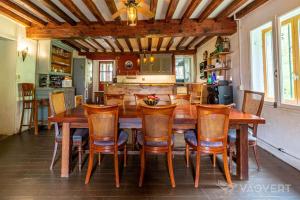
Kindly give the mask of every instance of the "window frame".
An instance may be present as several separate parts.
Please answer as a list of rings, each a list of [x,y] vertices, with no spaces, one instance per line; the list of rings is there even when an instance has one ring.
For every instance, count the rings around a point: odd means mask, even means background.
[[[113,82],[114,70],[114,61],[99,61],[99,83],[108,83]],[[111,73],[112,80],[111,80],[105,81],[107,80],[102,81],[101,78],[101,74],[103,74],[104,73]],[[105,70],[101,70],[101,65],[103,64],[107,64],[105,65],[111,64],[112,66],[112,70],[110,71]]]

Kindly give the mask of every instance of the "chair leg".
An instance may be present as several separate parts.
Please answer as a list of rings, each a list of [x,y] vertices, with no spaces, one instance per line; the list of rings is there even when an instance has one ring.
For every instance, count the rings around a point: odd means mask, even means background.
[[[54,150],[51,163],[50,168],[50,170],[53,170],[53,166],[54,164],[57,151],[58,147],[58,143],[56,142],[55,141]]]
[[[229,171],[232,172],[233,162],[233,152],[232,148],[233,148],[230,144],[229,146]]]
[[[78,146],[78,162],[79,172],[81,172],[82,164],[82,146],[80,146],[82,145]]]
[[[98,153],[98,164],[100,167],[101,163],[101,153]]]
[[[196,167],[195,180],[194,187],[197,188],[198,188],[199,184],[200,169],[200,151],[197,150],[196,155]]]
[[[172,151],[171,151],[167,153],[168,165],[169,174],[172,188],[175,188],[176,187],[175,182],[174,175],[173,164],[172,155]]]
[[[132,129],[132,143],[133,147],[132,145],[133,150],[135,150],[136,138],[136,131],[137,133],[136,129]]]
[[[214,152],[213,157],[213,167],[216,167],[216,154]]]
[[[190,157],[189,152],[189,146],[190,145],[186,144],[185,154],[186,158],[186,166],[188,169],[189,165],[189,155]]]
[[[29,126],[29,130],[31,130],[33,122],[34,114],[34,107],[33,103],[32,103],[30,111],[30,115]]]
[[[227,152],[226,150],[223,152],[223,156],[224,170],[227,182],[230,188],[232,188],[232,184],[231,177],[228,164]]]
[[[259,171],[260,171],[260,167],[259,158],[257,150],[257,146],[255,145],[254,144],[253,149],[255,158],[258,170]]]
[[[143,183],[145,168],[145,154],[144,145],[140,151],[140,176],[139,183],[139,187],[142,187]]]
[[[120,186],[119,179],[119,172],[118,157],[118,150],[115,150],[114,155],[114,161],[115,175],[115,183],[117,188],[121,187]]]
[[[22,130],[23,123],[24,117],[24,105],[23,105],[21,117],[20,127],[19,130],[19,134],[21,134]]]
[[[94,153],[92,148],[90,148],[89,156],[89,160],[87,172],[85,182],[85,184],[88,184],[89,183],[92,170],[93,167]]]
[[[127,146],[125,143],[124,150],[124,167],[128,166],[127,165]]]

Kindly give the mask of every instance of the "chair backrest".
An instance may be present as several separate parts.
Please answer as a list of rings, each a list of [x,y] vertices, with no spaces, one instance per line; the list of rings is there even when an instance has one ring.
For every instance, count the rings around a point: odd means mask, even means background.
[[[191,103],[191,95],[189,94],[184,94],[170,95],[169,93],[169,99],[170,97],[171,104],[184,105],[192,104]]]
[[[75,107],[77,107],[83,104],[83,95],[77,95],[74,97]]]
[[[65,97],[63,92],[58,92],[60,93],[50,93],[49,96],[50,108],[52,115],[58,114],[66,111],[65,101]]]
[[[104,97],[105,105],[118,105],[122,107],[124,107],[124,96],[126,95],[122,94],[105,94]]]
[[[113,141],[115,145],[117,144],[118,130],[118,117],[119,107],[118,105],[108,106],[88,105],[84,105],[84,108],[88,116],[88,121],[90,140],[90,145],[94,145],[94,141]]]
[[[146,105],[144,101],[143,100],[148,96],[155,96],[155,94],[134,94],[135,98],[135,103],[137,107],[137,108],[141,105]]]
[[[34,84],[30,83],[21,83],[21,92],[22,100],[24,101],[29,100],[33,100],[35,97],[35,91]]]
[[[227,141],[228,129],[229,125],[229,121],[230,107],[222,105],[207,106],[201,105],[197,105],[197,135],[198,145],[200,145],[201,141],[212,142],[222,142],[224,148],[225,147],[226,149]]]
[[[169,105],[167,106],[140,106],[141,110],[142,118],[142,127],[144,139],[145,143],[150,142],[168,142],[169,147],[171,145],[171,141],[173,122],[173,116],[174,110],[176,107],[176,105]]]
[[[244,96],[242,110],[243,112],[248,113],[255,115],[260,116],[262,111],[264,100],[264,93],[251,91],[247,90],[244,91]]]

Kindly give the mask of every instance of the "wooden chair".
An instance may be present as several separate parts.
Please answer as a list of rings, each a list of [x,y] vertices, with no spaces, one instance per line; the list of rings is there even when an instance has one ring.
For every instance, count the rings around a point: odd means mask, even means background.
[[[34,84],[30,83],[21,83],[21,87],[22,105],[22,109],[21,120],[20,124],[19,133],[23,132],[22,131],[22,127],[24,126],[28,126],[30,130],[32,126],[35,119],[35,113],[36,103],[37,103],[35,99],[35,91]],[[25,110],[31,111],[30,112],[29,124],[23,124],[24,122],[24,118]]]
[[[167,106],[157,106],[153,107],[147,106],[141,106],[142,122],[142,131],[138,132],[137,139],[138,143],[140,146],[140,162],[141,164],[140,169],[140,173],[139,186],[141,187],[143,183],[145,168],[145,156],[146,152],[158,154],[162,153],[166,153],[167,157],[169,173],[170,178],[172,187],[175,188],[175,184],[172,159],[173,158],[172,153],[172,148],[174,143],[173,140],[172,130],[173,122],[173,113],[176,105],[169,105]]]
[[[186,105],[191,104],[191,95],[189,94],[184,94],[170,95],[169,93],[169,99],[170,97],[171,104],[182,105]]]
[[[245,90],[244,92],[244,96],[242,108],[242,112],[249,113],[254,115],[261,116],[264,100],[264,93]],[[253,148],[253,149],[258,170],[260,170],[259,158],[257,150],[257,129],[258,125],[257,124],[253,124],[248,126],[248,142],[249,146]],[[229,132],[229,146],[230,158],[229,156],[230,162],[230,169],[232,169],[232,159],[234,152],[235,147],[237,135],[236,130],[232,129]]]
[[[140,105],[146,105],[143,100],[148,96],[155,96],[155,94],[134,94],[135,98],[135,103],[138,109]]]
[[[227,158],[227,135],[228,131],[229,121],[230,108],[226,106],[216,105],[218,106],[209,106],[197,105],[197,129],[195,132],[194,130],[186,131],[184,136],[186,143],[186,166],[189,167],[189,152],[191,147],[193,151],[196,151],[196,164],[195,183],[194,181],[195,188],[198,188],[199,183],[200,167],[200,157],[201,153],[212,154],[222,154],[223,156],[224,170],[228,185],[232,187],[231,177],[230,175]]]
[[[105,105],[118,105],[123,108],[124,108],[124,98],[125,94],[106,94],[105,93],[104,98]]]
[[[75,107],[77,107],[83,104],[83,95],[76,95],[74,98],[75,105],[74,103]]]
[[[87,144],[88,136],[88,129],[72,129],[73,134],[72,137],[72,143],[78,150],[78,163],[79,171],[81,171],[82,165],[82,159],[83,147]],[[49,95],[49,99],[51,114],[52,116],[66,111],[65,98],[64,93],[60,92],[61,93],[50,93]],[[62,132],[60,127],[58,123],[54,123],[55,133],[55,142],[53,155],[52,160],[50,167],[50,170],[53,170],[53,166],[54,164],[57,151],[58,145],[62,143]]]
[[[85,181],[85,185],[89,183],[92,170],[93,167],[94,153],[114,153],[115,184],[118,189],[119,185],[120,187],[119,178],[118,150],[123,149],[124,153],[124,167],[126,167],[127,157],[127,150],[126,146],[128,138],[128,134],[124,131],[119,132],[118,127],[118,119],[119,105],[107,106],[84,105],[85,110],[88,115],[89,135],[89,145],[90,147],[88,168]]]

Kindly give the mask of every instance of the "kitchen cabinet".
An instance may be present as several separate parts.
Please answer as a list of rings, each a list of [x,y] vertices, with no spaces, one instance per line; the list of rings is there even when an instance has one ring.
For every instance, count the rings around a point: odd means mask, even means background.
[[[143,62],[143,59],[144,55],[141,55],[141,74],[146,75],[171,75],[172,73],[172,54],[153,54],[154,58],[154,62],[150,62],[149,59],[150,55],[146,55],[147,59],[148,58],[146,63]]]

